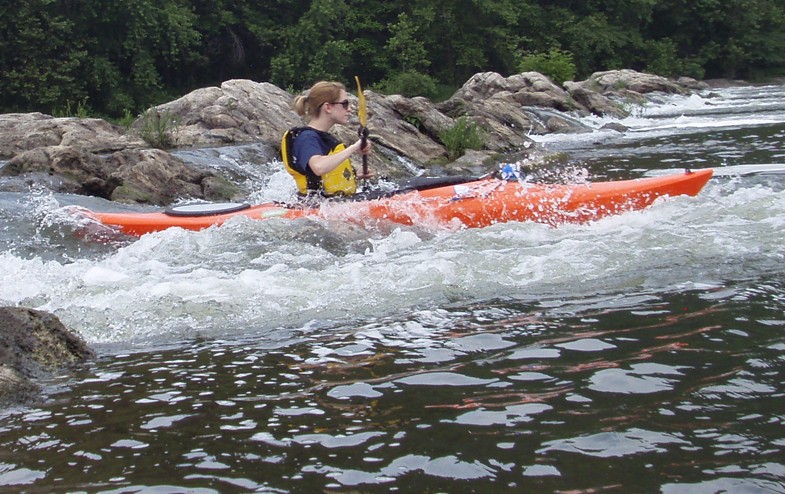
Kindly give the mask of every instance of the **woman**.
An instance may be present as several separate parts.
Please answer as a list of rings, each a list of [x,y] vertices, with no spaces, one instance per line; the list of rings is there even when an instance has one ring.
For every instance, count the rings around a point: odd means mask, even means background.
[[[287,171],[294,177],[300,194],[307,195],[316,193],[326,196],[351,195],[356,192],[356,174],[349,159],[352,154],[359,153],[369,155],[371,148],[370,140],[363,148],[361,139],[347,147],[328,132],[336,123],[347,125],[351,112],[350,104],[345,86],[338,82],[321,81],[317,83],[305,94],[299,96],[295,99],[294,106],[297,113],[306,119],[308,126],[291,129],[285,133],[282,142],[282,157]]]

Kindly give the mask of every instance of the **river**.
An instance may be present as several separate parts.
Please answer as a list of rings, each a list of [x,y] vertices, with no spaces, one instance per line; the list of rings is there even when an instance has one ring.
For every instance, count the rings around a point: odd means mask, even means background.
[[[565,173],[611,180],[661,174],[687,168],[715,167],[715,176],[698,196],[667,198],[646,209],[583,225],[504,224],[478,230],[436,231],[420,227],[362,228],[339,220],[239,221],[201,232],[172,230],[132,240],[119,238],[97,241],[77,237],[69,207],[122,208],[97,199],[55,194],[42,190],[0,194],[0,303],[48,310],[85,338],[100,356],[82,372],[45,381],[44,402],[0,411],[0,492],[60,493],[407,492],[660,492],[664,493],[785,492],[785,85],[714,89],[689,96],[656,96],[621,122],[630,129],[624,134],[602,128],[609,120],[582,117],[588,133],[534,137],[540,150],[567,154]],[[183,155],[246,177],[260,200],[290,195],[292,185],[274,163],[259,165],[245,159],[248,149],[227,148]]]

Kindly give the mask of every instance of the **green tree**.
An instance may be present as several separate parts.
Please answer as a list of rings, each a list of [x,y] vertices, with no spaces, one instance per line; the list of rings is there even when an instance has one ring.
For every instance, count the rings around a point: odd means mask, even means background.
[[[0,108],[6,111],[29,111],[34,110],[51,113],[70,102],[75,105],[86,100],[89,94],[81,78],[88,55],[80,39],[74,36],[73,23],[58,13],[56,0],[33,0],[21,2],[12,2],[4,0],[0,6],[3,12],[0,22]]]
[[[526,3],[513,0],[426,0],[416,2],[411,11],[411,18],[419,21],[418,32],[422,33],[424,45],[430,48],[429,58],[432,62],[431,74],[444,83],[456,85],[460,85],[475,73],[481,71],[493,70],[508,74],[516,70],[516,54],[520,51],[521,39],[517,29],[520,10]]]
[[[388,58],[395,64],[396,68],[402,72],[412,71],[415,72],[421,72],[427,69],[431,63],[428,57],[428,52],[422,40],[419,35],[417,26],[406,13],[400,13],[395,23],[391,25],[390,30],[391,35],[385,46]]]
[[[268,0],[261,2],[250,0],[192,0],[191,5],[197,18],[196,26],[202,38],[194,59],[196,63],[189,65],[188,79],[183,82],[199,81],[203,84],[218,84],[230,78],[248,78],[256,80],[268,80],[270,76],[270,61],[284,46],[284,31],[297,22],[300,13],[306,10],[310,2],[305,0]]]
[[[545,53],[537,53],[524,56],[518,67],[521,72],[535,71],[547,76],[554,82],[561,85],[566,81],[574,80],[576,74],[576,70],[572,54],[555,48]]]
[[[318,80],[324,79],[347,80],[345,70],[353,53],[349,40],[347,24],[349,8],[344,0],[315,0],[308,11],[303,14],[296,24],[285,30],[286,38],[282,51],[273,57],[271,63],[271,80],[282,87],[305,87]]]
[[[193,60],[194,50],[200,42],[200,35],[195,27],[196,19],[187,2],[179,0],[136,0],[132,2],[117,2],[110,0],[86,0],[69,14],[75,19],[76,35],[85,40],[85,44],[91,55],[91,61],[85,75],[90,85],[90,98],[111,115],[119,115],[128,110],[139,111],[173,96],[173,90],[182,84],[181,74]]]
[[[785,4],[780,0],[367,0],[139,0],[120,2],[114,0],[0,0],[0,111],[58,111],[72,107],[112,116],[136,113],[197,88],[236,78],[267,80],[285,88],[299,89],[325,77],[350,83],[359,74],[367,87],[377,87],[412,95],[450,92],[477,72],[494,71],[507,75],[520,71],[521,54],[526,54],[554,79],[564,79],[572,62],[577,80],[599,70],[630,68],[671,76],[759,78],[785,74]]]
[[[677,57],[687,66],[698,67],[708,77],[753,77],[782,74],[785,69],[785,5],[776,0],[660,0],[654,11],[654,19],[643,35],[648,39],[669,40],[673,43]]]

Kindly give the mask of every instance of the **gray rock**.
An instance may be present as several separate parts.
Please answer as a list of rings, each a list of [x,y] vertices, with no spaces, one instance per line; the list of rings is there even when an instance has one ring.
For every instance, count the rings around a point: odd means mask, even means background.
[[[57,317],[46,312],[16,307],[0,307],[0,405],[24,402],[35,398],[40,390],[36,380],[48,377],[54,373],[66,370],[75,370],[90,359],[94,358],[95,354],[80,337],[65,328]]]
[[[120,202],[167,205],[180,198],[187,197],[221,201],[236,199],[240,192],[238,187],[207,172],[197,170],[187,165],[179,158],[163,150],[131,148],[100,156],[81,147],[59,145],[42,147],[23,152],[13,158],[0,171],[0,176],[53,176],[57,179],[40,179],[56,192],[72,193],[96,196]]]
[[[283,132],[289,128],[302,123],[291,107],[293,96],[287,92],[269,83],[259,83],[248,80],[228,80],[219,87],[198,89],[176,100],[154,108],[159,112],[169,114],[178,120],[175,145],[188,147],[197,146],[218,146],[258,141],[280,143]],[[133,126],[138,129],[143,122],[140,118]]]
[[[610,98],[599,92],[589,89],[588,84],[584,83],[577,83],[568,81],[564,83],[565,88],[574,102],[581,107],[593,114],[601,116],[606,115],[621,118],[628,116],[628,112],[621,107]]]
[[[596,91],[606,94],[613,93],[617,91],[626,90],[641,94],[656,92],[660,92],[674,94],[684,94],[688,92],[687,88],[674,81],[661,76],[644,73],[628,69],[617,70],[598,72],[591,75],[587,80],[579,83],[585,87],[589,87]]]
[[[17,114],[0,114],[0,158],[11,158],[19,153],[43,147],[60,146],[76,146],[88,152],[102,153],[131,148],[147,147],[146,143],[138,137],[128,133],[120,127],[100,119],[90,118],[85,119],[73,117],[65,118],[56,118],[39,113]]]

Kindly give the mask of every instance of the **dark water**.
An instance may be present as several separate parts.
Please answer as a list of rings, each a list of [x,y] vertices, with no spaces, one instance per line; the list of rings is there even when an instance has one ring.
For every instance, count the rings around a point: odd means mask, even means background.
[[[413,228],[361,230],[338,221],[239,223],[199,233],[173,231],[106,245],[75,239],[61,206],[75,203],[96,208],[102,205],[40,192],[0,195],[3,207],[0,302],[51,310],[95,345],[101,357],[80,375],[50,381],[45,402],[0,414],[0,492],[662,492],[666,493],[785,492],[785,287],[783,283],[785,252],[785,87],[730,89],[691,98],[661,98],[625,122],[631,132],[540,138],[544,150],[564,150],[593,177],[614,179],[661,173],[685,166],[717,168],[717,175],[697,198],[669,198],[642,212],[626,214],[589,225],[498,225],[484,230],[437,232]],[[260,194],[281,194],[280,175],[260,177]],[[587,119],[585,124],[599,129],[603,122]]]

